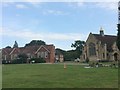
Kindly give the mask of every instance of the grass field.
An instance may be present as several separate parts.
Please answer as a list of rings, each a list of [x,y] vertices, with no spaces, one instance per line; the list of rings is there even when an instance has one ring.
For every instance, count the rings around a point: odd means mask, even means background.
[[[22,64],[16,65],[10,64],[12,65],[3,65],[2,70],[3,68],[2,76],[3,74],[2,79],[3,77],[2,86],[4,88],[118,88],[118,69],[108,67],[92,68],[84,68],[84,66],[80,65],[67,65],[67,68],[65,69],[63,68],[63,64]]]

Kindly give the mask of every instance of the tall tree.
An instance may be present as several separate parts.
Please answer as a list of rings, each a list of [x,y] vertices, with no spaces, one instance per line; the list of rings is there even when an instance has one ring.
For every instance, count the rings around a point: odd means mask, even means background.
[[[13,46],[13,48],[18,48],[18,44],[16,40]]]
[[[76,49],[76,51],[80,53],[78,54],[82,54],[83,46],[84,48],[85,41],[77,40],[73,43],[72,43],[71,47],[77,48]]]
[[[118,29],[117,40],[117,44],[119,51],[120,49],[120,0],[118,3],[118,16],[119,14],[118,19],[118,26],[117,24]]]
[[[26,54],[22,53],[23,54],[19,54],[18,56],[19,60],[18,58],[19,62],[20,63],[26,63],[27,61],[28,56]]]
[[[117,40],[117,44],[119,51],[120,49],[120,24],[118,24],[118,29]]]
[[[11,48],[11,46],[7,46],[4,48]]]
[[[44,41],[40,40],[32,40],[31,42],[25,45],[25,46],[29,46],[40,45],[46,45],[46,43]]]

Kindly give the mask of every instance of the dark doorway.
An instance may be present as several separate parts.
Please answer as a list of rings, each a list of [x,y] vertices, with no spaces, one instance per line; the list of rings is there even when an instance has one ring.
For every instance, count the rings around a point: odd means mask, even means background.
[[[114,60],[117,61],[118,61],[118,54],[116,52],[114,55]]]

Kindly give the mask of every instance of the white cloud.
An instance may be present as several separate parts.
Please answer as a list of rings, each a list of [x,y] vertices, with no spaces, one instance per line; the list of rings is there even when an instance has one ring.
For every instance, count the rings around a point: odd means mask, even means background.
[[[109,10],[117,10],[118,4],[117,2],[101,2],[94,4],[98,7],[103,8]]]
[[[118,0],[73,0],[71,1],[67,0],[63,0],[64,3],[65,2],[67,2],[69,6],[73,7],[74,8],[79,8],[85,6],[86,1],[87,2],[89,2],[93,3],[93,7],[94,5],[100,8],[106,9],[109,10],[117,10],[118,4]],[[21,2],[27,2],[32,4],[33,6],[38,7],[39,7],[42,2],[46,2],[44,1],[46,0],[22,0],[24,1],[21,0]],[[19,8],[23,9],[24,8],[29,8],[25,5],[21,4],[17,4],[16,7]],[[9,4],[8,2],[5,2],[6,0],[4,2],[6,3],[2,3],[4,4],[2,5],[6,7],[10,5]],[[11,5],[12,3],[15,4],[13,3],[18,2],[13,0],[11,1]],[[58,12],[54,11],[55,12],[59,14],[60,13],[60,14],[64,12]],[[47,2],[52,2],[52,0],[46,1],[48,0],[45,1]],[[57,0],[55,0],[56,3],[57,1]],[[62,2],[62,1],[60,1],[58,0],[60,2]]]
[[[87,3],[91,3],[92,6],[94,6],[108,10],[117,10],[118,4],[117,2],[89,2]],[[70,6],[74,8],[80,8],[84,6],[88,6],[86,4],[88,4],[84,1],[82,2],[68,2],[68,6]],[[88,8],[89,8],[90,7],[88,7]]]
[[[43,32],[42,33],[40,32],[41,33],[36,32],[36,33],[29,30],[17,30],[19,31],[15,30],[14,31],[9,29],[3,29],[5,30],[1,29],[0,30],[0,34],[2,32],[1,36],[2,35],[3,36],[7,36],[16,38],[20,38],[30,40],[35,39],[40,40],[38,39],[53,41],[51,40],[55,41],[53,40],[59,41],[72,40],[76,40],[80,39],[81,40],[85,40],[86,37],[87,36],[79,33],[59,33],[45,32],[47,33]]]
[[[68,2],[68,6],[75,8],[81,7],[84,6],[84,2]]]
[[[57,10],[44,10],[43,13],[45,15],[51,14],[56,15],[68,15],[69,13],[63,11]]]
[[[16,8],[21,9],[29,8],[25,5],[21,4],[20,4],[16,4]]]
[[[2,0],[5,2],[27,2],[25,1],[30,2],[118,2],[120,0]]]

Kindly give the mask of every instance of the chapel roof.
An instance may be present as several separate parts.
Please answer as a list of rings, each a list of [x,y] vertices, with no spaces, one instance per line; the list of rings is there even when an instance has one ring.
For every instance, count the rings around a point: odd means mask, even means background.
[[[107,47],[108,51],[112,51],[112,45],[116,42],[117,38],[117,36],[111,35],[106,35],[102,36],[99,34],[93,34],[97,40],[101,41],[101,44],[107,44]]]

